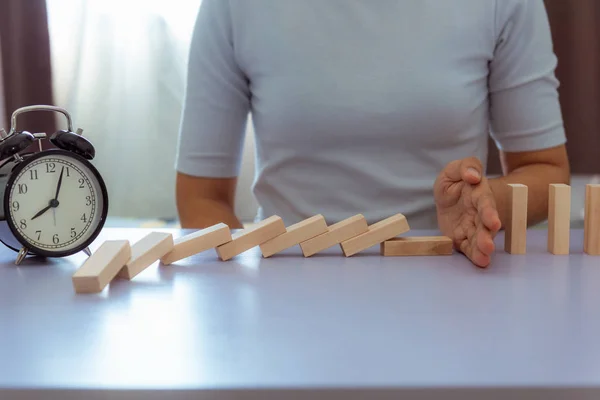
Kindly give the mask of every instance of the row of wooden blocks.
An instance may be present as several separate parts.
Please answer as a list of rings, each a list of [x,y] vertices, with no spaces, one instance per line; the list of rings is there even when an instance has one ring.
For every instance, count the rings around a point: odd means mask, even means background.
[[[164,266],[214,248],[220,260],[226,261],[258,245],[263,257],[267,258],[299,244],[304,257],[309,257],[336,245],[340,246],[344,255],[348,257],[379,244],[382,256],[433,255],[452,254],[453,248],[451,239],[443,236],[413,237],[397,237],[411,230],[405,215],[397,214],[369,226],[364,216],[359,214],[329,226],[323,216],[319,214],[286,228],[282,219],[278,216],[269,217],[253,226],[232,234],[230,229],[224,222],[199,230],[174,240],[172,234],[163,232],[152,232],[131,246],[128,240],[107,240],[94,252],[74,274],[72,278],[75,291],[79,293],[100,292],[116,277],[132,279],[158,259]]]
[[[571,186],[564,184],[550,184],[548,199],[548,225],[547,248],[550,253],[557,255],[568,255],[570,251],[571,211]],[[528,186],[521,184],[509,184],[509,214],[505,228],[505,251],[511,254],[525,254],[527,245],[528,193]],[[600,184],[587,184],[585,192],[584,225],[584,239],[583,248],[584,252],[590,255],[600,255]]]
[[[100,292],[116,277],[132,279],[157,260],[166,265],[214,248],[219,258],[226,261],[258,245],[264,258],[269,257],[297,245],[301,248],[304,257],[309,257],[339,244],[344,255],[348,257],[379,244],[381,256],[421,256],[450,255],[453,251],[453,244],[450,238],[442,236],[413,237],[399,237],[411,229],[405,215],[397,214],[368,226],[364,215],[358,214],[328,227],[323,215],[317,215],[286,228],[280,216],[272,216],[251,227],[232,234],[228,226],[222,223],[200,230],[174,240],[170,233],[152,232],[131,246],[127,240],[107,240],[84,263],[72,276],[75,291],[79,293]],[[570,231],[570,186],[557,184],[550,186],[548,226],[548,251],[554,254],[568,254]],[[524,254],[526,249],[527,221],[527,186],[511,183],[509,205],[510,213],[505,231],[505,251],[512,254]],[[586,189],[586,199],[584,251],[591,255],[600,255],[600,185],[588,185]]]

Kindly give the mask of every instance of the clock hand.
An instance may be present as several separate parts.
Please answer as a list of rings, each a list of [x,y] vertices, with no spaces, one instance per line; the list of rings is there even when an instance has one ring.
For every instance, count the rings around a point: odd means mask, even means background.
[[[65,167],[63,165],[62,167],[58,182],[55,196],[54,200],[57,200],[58,198],[59,192],[61,187],[64,170]]]
[[[32,220],[37,218],[43,214],[53,206],[49,205],[40,211],[34,216],[30,219]]]
[[[48,206],[38,212],[32,219],[32,220],[39,217],[40,216],[45,213],[48,209],[52,208],[55,209],[59,204],[58,200],[54,199],[51,199],[49,202]]]

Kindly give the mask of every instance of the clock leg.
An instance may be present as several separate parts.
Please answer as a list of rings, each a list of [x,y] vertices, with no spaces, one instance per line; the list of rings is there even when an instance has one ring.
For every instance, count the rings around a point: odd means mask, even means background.
[[[29,251],[26,247],[22,247],[17,256],[15,263],[16,265],[20,265],[27,255]]]
[[[88,248],[90,247],[86,247],[83,251],[88,257],[92,255],[92,253],[90,249]]]

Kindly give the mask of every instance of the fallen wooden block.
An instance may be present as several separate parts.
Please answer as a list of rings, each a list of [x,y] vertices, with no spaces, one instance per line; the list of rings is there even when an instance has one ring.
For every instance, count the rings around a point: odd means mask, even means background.
[[[508,184],[509,188],[509,213],[505,230],[505,242],[504,246],[505,252],[512,254],[525,254],[527,245],[527,215],[528,193],[528,187],[522,184]]]
[[[571,186],[564,184],[551,184],[549,187],[548,230],[547,247],[548,252],[557,255],[564,255],[569,254],[570,246],[570,222],[571,200]]]
[[[305,220],[292,225],[287,228],[285,233],[279,235],[261,244],[260,247],[263,257],[267,258],[273,255],[325,232],[327,232],[327,225],[324,216],[319,214]]]
[[[327,232],[321,234],[305,241],[300,244],[304,257],[309,257],[315,254],[365,232],[368,230],[368,225],[365,218],[361,213],[336,223],[328,227]]]
[[[216,247],[232,240],[231,232],[227,224],[219,223],[209,227],[205,228],[179,238],[175,239],[173,249],[161,258],[161,263],[167,265],[199,253]]]
[[[131,256],[131,250],[129,241],[125,240],[108,240],[103,243],[83,264],[72,276],[72,281],[76,293],[94,293],[101,292],[118,273],[129,260]]]
[[[408,237],[392,238],[381,243],[380,250],[382,256],[434,256],[449,255],[453,254],[453,244],[451,238],[444,236],[423,236],[419,237]]]
[[[588,184],[586,187],[585,208],[584,219],[584,252],[589,255],[600,255],[600,184]]]
[[[232,240],[216,248],[217,255],[223,261],[228,260],[243,252],[268,241],[286,232],[286,228],[282,219],[278,216],[272,216],[248,228],[237,232],[233,235]]]
[[[371,225],[366,232],[342,242],[340,245],[345,256],[349,257],[359,252],[376,245],[384,241],[404,233],[410,230],[409,225],[405,216],[401,214],[397,214],[387,218]]]
[[[160,232],[152,232],[131,246],[131,257],[129,261],[119,272],[118,277],[130,280],[132,279],[144,270],[169,252],[173,250],[174,246],[173,234]]]

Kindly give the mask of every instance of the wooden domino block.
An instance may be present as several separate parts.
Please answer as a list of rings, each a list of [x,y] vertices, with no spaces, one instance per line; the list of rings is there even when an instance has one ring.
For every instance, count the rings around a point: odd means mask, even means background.
[[[72,281],[74,288],[77,293],[94,293],[101,292],[118,273],[129,260],[131,256],[131,249],[129,241],[123,240],[110,240],[104,242],[83,264],[72,276]]]
[[[508,184],[509,188],[509,197],[508,202],[509,212],[505,229],[505,242],[504,246],[505,252],[512,254],[525,254],[527,243],[526,239],[527,233],[527,215],[528,193],[528,187],[522,184]]]
[[[585,208],[584,219],[584,252],[589,255],[600,255],[600,184],[588,184],[586,187]]]
[[[571,186],[564,184],[550,184],[549,189],[548,229],[547,248],[548,252],[557,255],[564,255],[569,254],[570,244],[570,221],[571,199]]]
[[[287,228],[286,232],[277,236],[259,245],[262,253],[265,258],[282,251],[325,232],[327,232],[327,224],[324,217],[319,214],[290,226]]]
[[[368,225],[366,219],[361,213],[336,223],[328,227],[327,232],[321,234],[305,241],[300,244],[304,257],[309,257],[321,251],[325,250],[351,238],[368,231]]]
[[[282,219],[278,216],[272,216],[251,227],[240,231],[234,234],[232,240],[216,248],[218,256],[223,261],[228,260],[243,252],[268,241],[286,232],[286,228]]]
[[[359,235],[342,242],[340,245],[345,256],[349,257],[359,252],[376,245],[384,241],[404,233],[410,230],[409,225],[405,216],[401,214],[397,214],[375,223],[368,227],[367,231]]]
[[[171,251],[161,258],[162,265],[168,265],[180,260],[210,249],[217,247],[232,240],[230,228],[225,223],[219,223],[210,227],[202,229],[182,237],[178,238],[174,241],[174,246]]]
[[[408,237],[392,238],[381,243],[380,250],[382,256],[434,256],[449,255],[453,254],[453,244],[451,238],[444,236],[423,236],[419,237]]]
[[[131,257],[128,263],[119,272],[118,277],[130,280],[132,279],[144,270],[169,252],[173,250],[174,246],[173,234],[161,232],[152,232],[131,246]]]

